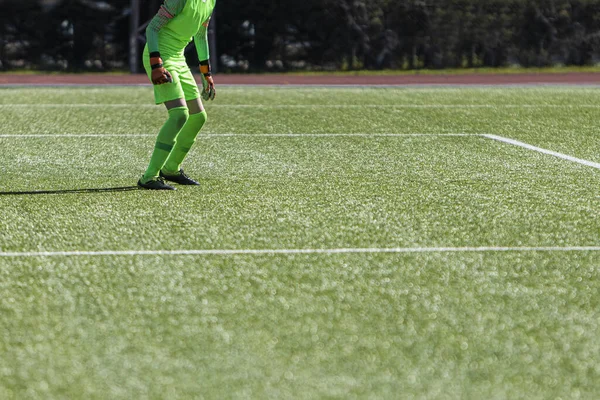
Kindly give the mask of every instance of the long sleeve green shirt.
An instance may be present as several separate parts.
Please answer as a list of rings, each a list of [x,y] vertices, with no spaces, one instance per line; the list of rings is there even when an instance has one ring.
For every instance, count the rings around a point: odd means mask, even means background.
[[[215,4],[215,0],[165,0],[158,12],[150,22],[146,30],[147,43],[149,52],[160,52],[163,57],[182,55],[187,44],[193,39],[197,50],[199,61],[208,60],[210,56],[207,35],[208,26]]]

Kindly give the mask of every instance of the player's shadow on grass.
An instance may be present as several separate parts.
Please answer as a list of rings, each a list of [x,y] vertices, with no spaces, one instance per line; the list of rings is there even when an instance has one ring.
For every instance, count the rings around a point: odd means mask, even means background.
[[[130,191],[140,189],[136,186],[125,186],[123,187],[101,188],[68,189],[60,190],[46,190],[24,191],[16,191],[0,192],[0,196],[17,195],[26,195],[49,194],[61,194],[94,193],[115,192],[119,192]]]

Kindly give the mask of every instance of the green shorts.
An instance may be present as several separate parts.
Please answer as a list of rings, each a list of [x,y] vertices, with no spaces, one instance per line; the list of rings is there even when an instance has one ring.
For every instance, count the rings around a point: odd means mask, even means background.
[[[182,98],[188,101],[200,98],[200,93],[196,82],[183,56],[180,57],[177,56],[173,57],[163,57],[163,63],[164,67],[172,76],[173,82],[160,85],[153,85],[156,104],[161,104],[165,102]],[[151,78],[151,68],[148,54],[146,49],[143,59],[144,67],[150,80]]]

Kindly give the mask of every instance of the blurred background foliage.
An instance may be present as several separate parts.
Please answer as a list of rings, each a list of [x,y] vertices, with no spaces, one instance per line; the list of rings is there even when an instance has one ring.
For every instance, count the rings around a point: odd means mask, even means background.
[[[303,0],[281,0],[275,1],[253,0],[218,0],[214,21],[218,64],[221,71],[256,71],[457,68],[512,66],[594,65],[600,61],[600,0]],[[129,0],[0,0],[0,70],[28,69],[82,71],[128,70],[129,35],[131,10]],[[140,14],[142,23],[153,17],[162,0],[142,0]],[[187,50],[190,60],[194,58],[194,49],[192,45]]]

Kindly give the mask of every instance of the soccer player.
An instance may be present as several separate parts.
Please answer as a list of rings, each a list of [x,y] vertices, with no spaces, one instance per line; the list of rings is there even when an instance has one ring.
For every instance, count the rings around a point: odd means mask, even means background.
[[[144,50],[143,59],[145,69],[154,86],[155,104],[165,104],[168,111],[168,119],[160,129],[150,161],[146,171],[138,182],[138,186],[146,189],[165,190],[176,190],[164,180],[184,185],[198,185],[198,183],[184,174],[181,164],[195,141],[207,118],[201,99],[208,101],[215,98],[215,87],[211,72],[207,34],[207,30],[216,0],[165,0],[155,17],[151,21],[146,30],[147,43]],[[190,70],[185,61],[184,51],[193,36],[200,63],[200,69],[203,88],[201,94]]]

